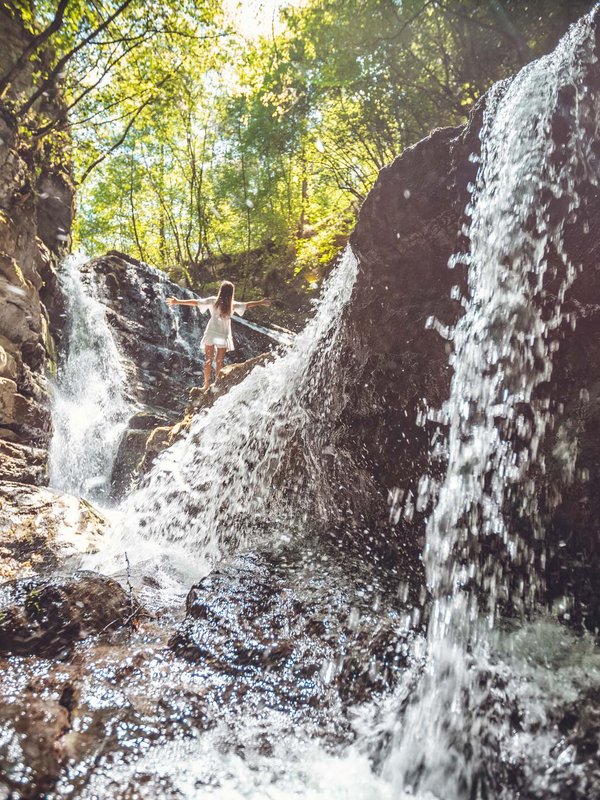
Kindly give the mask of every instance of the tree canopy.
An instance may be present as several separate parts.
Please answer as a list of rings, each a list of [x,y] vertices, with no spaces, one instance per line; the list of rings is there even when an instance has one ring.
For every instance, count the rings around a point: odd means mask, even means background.
[[[436,127],[463,123],[474,103],[492,83],[513,73],[525,63],[551,49],[570,24],[594,4],[587,0],[304,0],[272,2],[273,16],[266,15],[258,35],[246,36],[237,24],[234,3],[223,0],[166,0],[151,7],[139,0],[3,0],[4,13],[19,14],[31,30],[31,41],[0,80],[0,91],[11,98],[13,111],[33,137],[72,141],[74,176],[79,187],[76,241],[92,254],[116,247],[167,270],[173,276],[197,288],[217,278],[219,260],[234,258],[245,288],[301,280],[304,286],[314,285],[346,239],[362,201],[383,166]],[[22,68],[34,69],[37,89],[25,97],[11,90]],[[66,100],[61,106],[46,105],[40,114],[41,98],[58,89]]]

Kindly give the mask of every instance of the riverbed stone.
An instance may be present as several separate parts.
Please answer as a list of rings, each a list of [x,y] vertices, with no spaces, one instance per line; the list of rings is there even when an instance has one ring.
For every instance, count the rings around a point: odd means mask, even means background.
[[[92,635],[112,631],[132,622],[139,616],[141,609],[134,597],[123,589],[120,584],[110,578],[92,573],[79,573],[72,576],[54,576],[50,578],[34,576],[0,584],[0,654],[35,655],[51,657],[67,653],[74,642]]]
[[[61,739],[69,727],[69,711],[57,698],[40,696],[36,687],[29,686],[19,697],[4,698],[0,708],[0,725],[4,732],[3,746],[0,744],[0,763],[2,767],[0,778],[0,787],[11,793],[0,796],[27,800],[34,800],[46,796],[53,786],[64,763],[65,755],[61,746]]]
[[[86,501],[40,486],[26,485],[20,482],[3,480],[0,484],[0,580],[5,580],[16,576],[55,568],[67,558],[97,552],[108,524],[107,520]],[[13,457],[10,461],[13,465],[17,459]]]
[[[368,578],[355,566],[351,576],[332,563],[336,556],[322,550],[320,560],[309,559],[291,547],[274,552],[250,552],[222,564],[191,589],[186,600],[186,618],[171,641],[173,651],[187,660],[216,669],[239,680],[260,685],[293,708],[332,703],[335,696],[347,704],[366,702],[374,693],[392,688],[406,666],[407,642],[413,633],[399,624],[402,605],[395,603],[395,593],[387,596],[380,586],[362,584]],[[388,614],[373,614],[373,603],[387,607]]]

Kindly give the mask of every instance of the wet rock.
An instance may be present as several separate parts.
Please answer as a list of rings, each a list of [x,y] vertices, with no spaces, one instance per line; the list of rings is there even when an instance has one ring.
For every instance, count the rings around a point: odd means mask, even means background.
[[[186,618],[171,643],[173,650],[185,659],[262,687],[262,691],[274,694],[280,704],[294,708],[327,706],[341,699],[345,705],[361,702],[394,685],[406,663],[406,650],[402,645],[410,635],[406,629],[401,635],[398,612],[389,610],[389,616],[375,614],[372,607],[382,601],[375,590],[338,575],[339,569],[331,566],[327,558],[323,562],[307,561],[287,549],[278,553],[250,553],[222,565],[190,591],[186,604]]]
[[[60,744],[61,738],[69,727],[69,711],[57,700],[50,697],[41,697],[30,685],[19,697],[4,698],[0,708],[0,726],[5,733],[0,748],[0,793],[3,786],[12,794],[2,796],[27,800],[35,800],[44,796],[54,785],[62,768],[65,757]]]
[[[135,599],[131,596],[114,580],[91,573],[80,573],[72,577],[60,577],[44,578],[37,576],[4,583],[0,587],[0,654],[36,655],[51,657],[68,652],[74,642],[92,635],[114,630],[131,622],[139,616],[140,608]]]
[[[128,428],[123,434],[119,444],[111,475],[111,497],[116,500],[123,498],[133,488],[137,475],[137,467],[144,452],[149,435],[147,430],[142,429]]]
[[[175,441],[176,436],[175,429],[187,430],[189,426],[189,422],[185,416],[182,421],[174,426],[160,426],[154,429],[147,437],[144,442],[144,448],[142,457],[136,466],[136,473],[142,475],[150,470],[155,460],[162,451],[166,449]]]
[[[21,444],[18,435],[13,431],[7,428],[4,439],[0,439],[0,480],[10,482],[16,482],[25,484],[42,485],[46,483],[47,477],[47,466],[48,454],[46,449],[33,447]]]
[[[206,392],[200,387],[193,387],[189,393],[188,404],[185,409],[183,418],[172,426],[159,426],[155,428],[140,442],[141,446],[141,460],[138,455],[134,474],[139,477],[149,471],[157,456],[179,438],[187,433],[192,419],[195,414],[211,407],[218,398],[243,380],[255,367],[265,364],[274,357],[271,353],[265,353],[243,362],[226,366],[222,370],[219,383]]]
[[[77,498],[41,487],[30,486],[18,483],[0,482],[0,579],[5,579],[32,572],[54,568],[66,557],[96,551],[108,522],[91,505]]]
[[[263,365],[274,359],[274,355],[269,352],[265,352],[242,362],[225,366],[222,370],[217,384],[213,384],[209,392],[205,393],[201,387],[195,387],[190,390],[188,404],[185,410],[188,416],[206,408],[210,408],[218,398],[243,380],[257,366]]]

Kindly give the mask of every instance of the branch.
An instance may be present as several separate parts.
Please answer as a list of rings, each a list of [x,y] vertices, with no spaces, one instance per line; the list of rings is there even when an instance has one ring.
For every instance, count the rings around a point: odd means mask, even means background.
[[[112,102],[104,106],[86,117],[74,120],[69,120],[69,128],[71,128],[85,124],[90,123],[95,127],[100,127],[106,124],[111,124],[129,116],[126,114],[115,117],[110,120],[98,122],[92,122],[95,118],[104,115],[114,107],[139,97],[141,93],[135,93],[122,98],[118,98]]]
[[[6,90],[27,62],[30,56],[36,52],[62,25],[64,20],[64,13],[70,0],[59,0],[54,18],[50,24],[42,31],[38,35],[34,36],[22,52],[8,72],[0,79],[0,97],[4,94]]]
[[[71,103],[64,107],[56,117],[45,125],[33,132],[34,137],[40,138],[67,121],[68,115],[73,108],[77,105],[102,82],[114,67],[133,50],[139,45],[133,43],[130,48],[123,51],[114,59],[104,66],[104,70],[98,79],[93,83],[81,91],[79,95],[73,99]]]
[[[111,147],[95,160],[87,167],[78,183],[78,187],[82,185],[94,168],[102,162],[124,142],[132,126],[145,107],[147,107],[155,98],[154,94],[146,100],[134,113],[125,128],[122,134],[111,146]]]
[[[156,94],[152,94],[142,103],[134,113],[125,128],[121,136],[115,141],[112,146],[87,167],[78,183],[80,187],[95,167],[103,161],[124,142],[135,121],[141,113],[152,101],[156,99]],[[163,86],[178,70],[181,65],[179,63],[172,72],[168,74],[155,86],[156,91]]]
[[[377,38],[382,41],[393,41],[399,38],[410,26],[414,22],[426,11],[429,6],[438,4],[439,0],[426,0],[423,6],[411,16],[408,20],[404,21],[400,29],[390,36],[378,36]],[[390,4],[392,7],[395,14],[399,21],[402,21],[402,17],[400,16],[399,9],[393,1]]]
[[[108,27],[134,0],[124,0],[124,2],[99,26],[61,58],[50,72],[48,76],[29,99],[17,112],[17,116],[23,116],[42,95],[71,58],[85,46],[91,42],[97,35]]]

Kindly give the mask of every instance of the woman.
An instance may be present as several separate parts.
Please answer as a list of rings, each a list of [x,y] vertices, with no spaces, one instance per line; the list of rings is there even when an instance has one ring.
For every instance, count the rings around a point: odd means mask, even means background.
[[[234,350],[234,346],[231,329],[231,317],[234,312],[241,316],[245,313],[246,309],[258,306],[271,305],[271,300],[264,298],[258,301],[240,302],[234,302],[234,284],[228,281],[223,281],[221,285],[217,296],[186,300],[173,297],[168,297],[166,301],[169,306],[179,305],[196,306],[202,311],[210,311],[210,319],[201,342],[205,355],[203,391],[208,392],[213,361],[216,349],[216,362],[215,385],[219,377],[223,364],[226,351]]]

